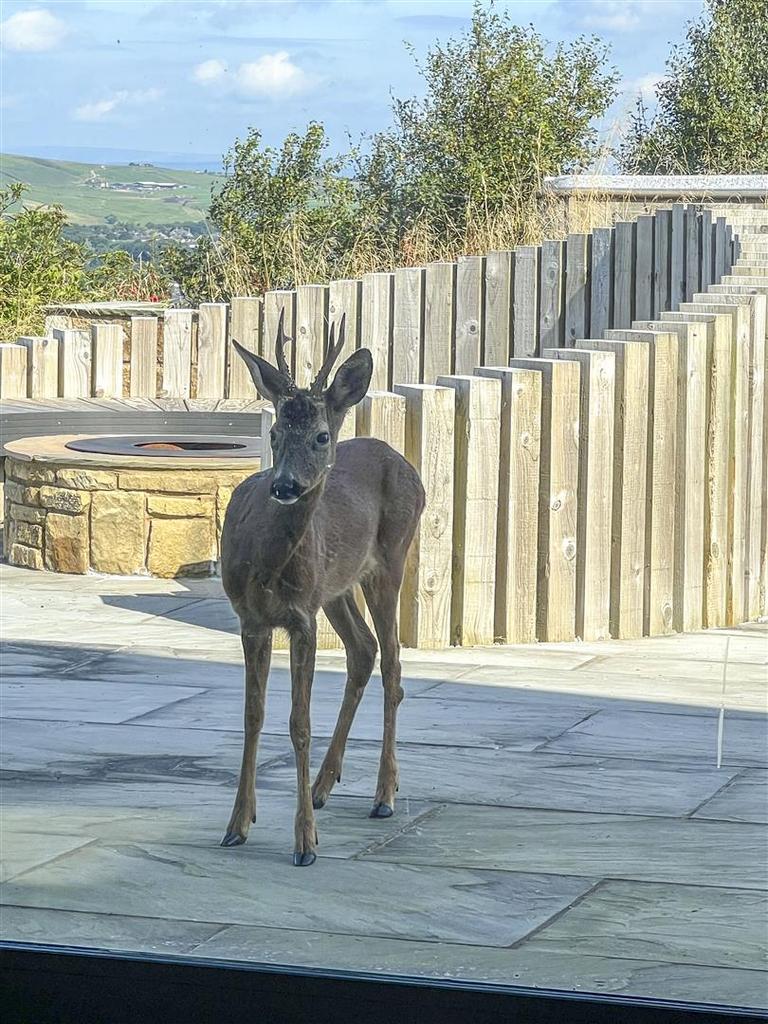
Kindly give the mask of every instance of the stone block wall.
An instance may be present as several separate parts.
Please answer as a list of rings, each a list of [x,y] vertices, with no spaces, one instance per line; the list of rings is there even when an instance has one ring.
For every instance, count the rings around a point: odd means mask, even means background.
[[[7,458],[5,468],[5,550],[12,565],[65,573],[85,574],[91,571],[119,575],[149,575],[165,577],[213,575],[217,570],[224,514],[235,486],[255,471],[252,464],[227,470],[191,469],[97,469],[60,466]]]

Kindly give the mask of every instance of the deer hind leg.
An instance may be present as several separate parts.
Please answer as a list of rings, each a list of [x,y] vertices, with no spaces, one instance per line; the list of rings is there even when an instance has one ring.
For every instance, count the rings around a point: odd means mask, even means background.
[[[316,651],[316,622],[314,618],[290,631],[290,659],[292,683],[292,704],[290,718],[290,734],[295,754],[297,774],[297,809],[295,821],[295,841],[293,861],[295,866],[308,866],[316,861],[317,836],[310,784],[310,748],[311,740],[310,703]]]
[[[254,629],[243,627],[241,634],[245,663],[244,748],[238,788],[233,810],[221,845],[227,847],[239,845],[246,841],[251,823],[255,821],[256,807],[255,779],[258,742],[264,719],[266,689],[272,646],[272,631],[261,627]]]
[[[397,630],[397,610],[402,571],[398,572],[391,569],[383,571],[363,582],[363,592],[373,619],[381,650],[381,669],[384,692],[384,721],[382,751],[376,792],[370,818],[386,818],[394,814],[395,794],[398,787],[398,769],[396,755],[396,729],[397,711],[404,695],[401,682],[400,648]]]
[[[346,650],[347,678],[344,695],[332,739],[312,789],[313,806],[317,809],[325,805],[335,783],[341,779],[342,763],[347,740],[356,712],[373,669],[377,650],[376,641],[358,609],[351,591],[325,605],[324,610],[333,627],[341,638]]]

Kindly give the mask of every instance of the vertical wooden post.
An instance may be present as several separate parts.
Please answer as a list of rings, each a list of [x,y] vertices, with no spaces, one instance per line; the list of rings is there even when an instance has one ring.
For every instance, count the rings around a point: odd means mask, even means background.
[[[163,341],[163,360],[161,397],[170,397],[189,398],[191,393],[192,336],[193,310],[169,309],[164,312]],[[243,361],[236,357],[238,363]]]
[[[712,313],[709,306],[683,302],[680,312],[666,314],[667,320],[704,325],[706,332],[707,345],[705,378],[706,400],[706,448],[704,514],[704,601],[703,625],[711,627],[726,625],[729,536],[729,483],[731,415],[732,367],[734,357],[735,325],[733,317],[735,309],[728,313]]]
[[[66,398],[90,397],[91,375],[91,348],[89,333],[83,330],[55,330],[54,335],[59,347],[59,356],[58,360],[59,378],[58,391],[60,396]],[[147,318],[152,326],[157,324],[154,318]]]
[[[727,561],[726,625],[742,620],[734,618],[737,611],[743,615],[746,601],[744,583],[747,525],[746,527],[747,508],[748,446],[744,440],[748,429],[744,400],[747,390],[747,367],[754,329],[764,338],[765,326],[763,314],[765,297],[742,294],[720,294],[698,293],[694,297],[694,303],[683,305],[685,311],[701,310],[708,313],[731,313],[734,318],[731,334],[731,364],[728,370],[729,387],[728,444],[729,462],[727,486],[728,492],[728,531],[725,557]]]
[[[294,377],[299,388],[308,387],[321,367],[327,347],[328,333],[328,305],[329,299],[328,286],[312,284],[298,286],[296,290],[295,360]]]
[[[344,279],[330,282],[329,289],[329,305],[328,309],[329,325],[335,323],[338,332],[342,317],[345,317],[345,344],[337,362],[339,366],[351,353],[368,342],[361,342],[362,281],[355,279]]]
[[[365,437],[374,437],[385,442],[401,454],[405,454],[405,429],[406,401],[402,395],[388,392],[369,391],[357,408],[356,436]]]
[[[671,241],[670,264],[670,309],[677,310],[681,302],[685,300],[685,290],[686,286],[685,269],[686,242],[685,229],[685,213],[686,207],[680,203],[673,203],[671,211]]]
[[[749,371],[749,460],[747,485],[749,510],[747,524],[745,612],[750,620],[762,615],[763,601],[761,593],[762,554],[767,542],[764,531],[768,530],[766,511],[768,480],[766,473],[768,469],[768,429],[766,425],[766,295],[755,295],[753,301],[754,314],[752,324]]]
[[[432,384],[440,374],[450,374],[454,364],[454,357],[452,349],[455,327],[456,303],[456,263],[436,262],[426,266],[425,287],[424,356],[424,382]]]
[[[611,326],[613,315],[613,237],[614,233],[612,228],[595,228],[592,233],[591,270],[590,281],[591,286],[590,297],[590,322],[589,337],[598,338]]]
[[[227,338],[227,318],[228,308],[225,303],[201,303],[199,309],[197,348],[197,398],[208,399],[220,399],[224,397]]]
[[[612,517],[615,378],[615,357],[612,352],[583,349],[554,350],[543,353],[550,358],[576,361],[580,366],[579,463],[577,502],[576,621],[576,635],[585,640],[607,639],[610,635],[611,551]]]
[[[715,222],[714,237],[714,274],[713,283],[719,282],[726,272],[726,221],[724,217],[718,217]]]
[[[361,334],[364,339],[365,347],[369,348],[373,357],[373,372],[371,387],[378,390],[386,390],[389,386],[392,371],[391,358],[393,323],[393,297],[394,273],[370,273],[364,275],[362,281],[362,301]]]
[[[676,464],[677,460],[677,404],[678,340],[675,333],[645,330],[607,331],[608,340],[646,343],[649,348],[649,395],[646,486],[645,569],[643,584],[643,632],[651,636],[673,632]]]
[[[714,280],[713,224],[712,219],[712,212],[708,210],[702,210],[700,217],[701,247],[701,267],[700,278],[701,290],[705,291]]]
[[[700,290],[701,286],[701,227],[700,216],[695,207],[691,206],[686,208],[685,221],[685,285],[684,296],[686,301],[690,301],[694,293]]]
[[[1,343],[0,348],[0,399],[27,398],[27,365],[28,353],[25,346],[7,343]]]
[[[401,598],[401,637],[404,644],[416,647],[441,648],[450,644],[454,458],[454,390],[422,384],[418,385],[396,385],[396,392],[403,395],[406,401],[406,456],[419,472],[426,491],[426,504],[408,558]]]
[[[394,293],[392,377],[394,384],[408,384],[421,382],[423,374],[423,361],[425,268],[400,268],[395,271]]]
[[[158,342],[158,323],[156,317],[131,317],[130,369],[130,382],[129,393],[131,397],[141,397],[152,398],[156,396],[157,382]],[[60,368],[63,361],[60,354]]]
[[[675,595],[673,611],[673,626],[678,632],[702,629],[704,600],[704,520],[705,498],[707,333],[705,323],[685,323],[665,318],[659,321],[638,321],[634,328],[673,332],[677,334],[679,346],[677,413],[677,461],[675,517]]]
[[[634,315],[634,295],[636,264],[636,239],[634,222],[616,222],[615,227],[614,288],[614,307],[613,328],[629,328]]]
[[[285,353],[287,363],[293,374],[295,370],[295,358],[296,346],[295,337],[296,315],[296,292],[289,290],[273,290],[265,293],[263,301],[263,314],[262,355],[274,363],[275,359],[275,348],[281,312],[283,316],[283,323],[285,335],[293,341],[286,346]]]
[[[538,355],[538,291],[540,246],[518,246],[514,252],[513,298],[512,351],[515,356],[525,357]]]
[[[537,616],[537,639],[550,641],[574,639],[576,604],[576,554],[579,441],[579,364],[573,361],[538,359],[534,360],[513,360],[512,366],[542,371],[542,422],[540,456],[540,489],[538,567],[539,594]]]
[[[650,347],[647,343],[612,340],[592,340],[584,342],[584,348],[612,352],[615,358],[614,447],[613,493],[611,523],[611,571],[610,634],[617,638],[638,638],[643,635],[646,511],[646,479],[648,460],[648,440]]]
[[[730,224],[726,224],[725,235],[725,252],[724,275],[730,273],[734,261],[733,250],[733,229]]]
[[[92,395],[98,398],[121,398],[123,390],[123,363],[124,331],[119,323],[95,324],[91,325],[92,359]],[[164,358],[167,359],[168,340],[165,335],[165,345]],[[189,367],[189,355],[186,366]]]
[[[39,399],[58,396],[58,345],[52,338],[28,336],[18,338],[18,344],[27,349],[27,377],[26,396],[32,399]]]
[[[498,380],[473,376],[441,376],[436,383],[455,390],[455,424],[453,524],[453,562],[451,612],[451,642],[456,645],[480,645],[494,643],[494,605],[498,492],[501,388]]]
[[[663,311],[671,308],[670,282],[671,270],[671,246],[672,214],[670,210],[658,210],[654,215],[654,255],[653,278],[653,296],[651,317],[656,317]]]
[[[590,236],[585,234],[569,234],[566,243],[565,306],[565,336],[566,346],[572,347],[588,334],[589,316],[589,293],[588,278],[591,257],[590,246]]]
[[[483,365],[507,365],[511,353],[512,293],[512,253],[508,251],[493,251],[486,256],[485,292],[486,297]]]
[[[501,418],[496,551],[494,631],[496,639],[509,643],[529,643],[535,641],[537,633],[538,566],[542,371],[516,368],[480,368],[477,372],[480,376],[497,378],[501,384]]]
[[[457,268],[455,347],[455,370],[457,374],[469,374],[482,364],[482,330],[484,319],[485,258],[478,256],[459,257]]]
[[[256,354],[263,355],[262,322],[262,298],[249,296],[236,296],[231,299],[229,325],[227,397],[234,399],[258,399],[258,395],[245,362],[234,349],[231,341],[236,340],[247,349]],[[269,352],[266,356],[270,361],[274,360],[273,352]]]
[[[544,240],[541,245],[539,331],[539,351],[546,347],[562,347],[564,343],[565,321],[563,306],[564,300],[565,242],[560,240]]]
[[[636,224],[636,253],[635,294],[634,298],[635,308],[634,316],[639,319],[650,318],[652,314],[653,303],[654,265],[654,216],[647,215],[638,217]]]

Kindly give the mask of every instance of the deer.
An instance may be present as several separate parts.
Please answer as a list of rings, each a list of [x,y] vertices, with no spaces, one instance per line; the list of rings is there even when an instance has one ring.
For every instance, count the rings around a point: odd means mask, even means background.
[[[245,671],[244,746],[234,806],[221,846],[232,847],[245,843],[256,816],[256,764],[259,736],[263,725],[274,628],[286,629],[289,637],[291,688],[290,736],[295,756],[297,787],[293,865],[306,866],[315,863],[318,838],[314,812],[325,805],[335,784],[340,782],[347,738],[380,649],[384,705],[383,736],[377,784],[370,818],[392,817],[399,782],[396,749],[396,716],[403,697],[397,612],[406,558],[425,505],[425,492],[418,473],[404,457],[383,441],[366,437],[337,441],[346,414],[366,396],[374,365],[369,349],[356,349],[337,370],[330,386],[325,384],[345,344],[345,316],[341,318],[337,341],[333,322],[323,364],[308,388],[298,387],[290,372],[285,352],[284,314],[280,314],[275,345],[275,365],[233,340],[234,348],[246,364],[258,393],[275,407],[275,420],[270,432],[272,466],[246,479],[234,490],[226,512],[221,539],[221,574],[224,590],[240,622]],[[310,787],[310,702],[315,666],[318,610],[322,609],[343,643],[346,656],[346,682],[335,729],[314,782]],[[354,588],[359,584],[370,613],[378,643],[357,605]]]

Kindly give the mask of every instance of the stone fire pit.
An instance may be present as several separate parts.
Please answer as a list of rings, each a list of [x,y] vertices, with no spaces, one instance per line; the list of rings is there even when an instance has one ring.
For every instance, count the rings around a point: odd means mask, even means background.
[[[167,577],[213,575],[216,570],[224,514],[234,487],[260,468],[258,439],[236,437],[214,438],[168,434],[159,436],[84,437],[80,435],[38,437],[10,442],[5,447],[5,549],[11,565],[82,575],[91,571],[111,574]]]

